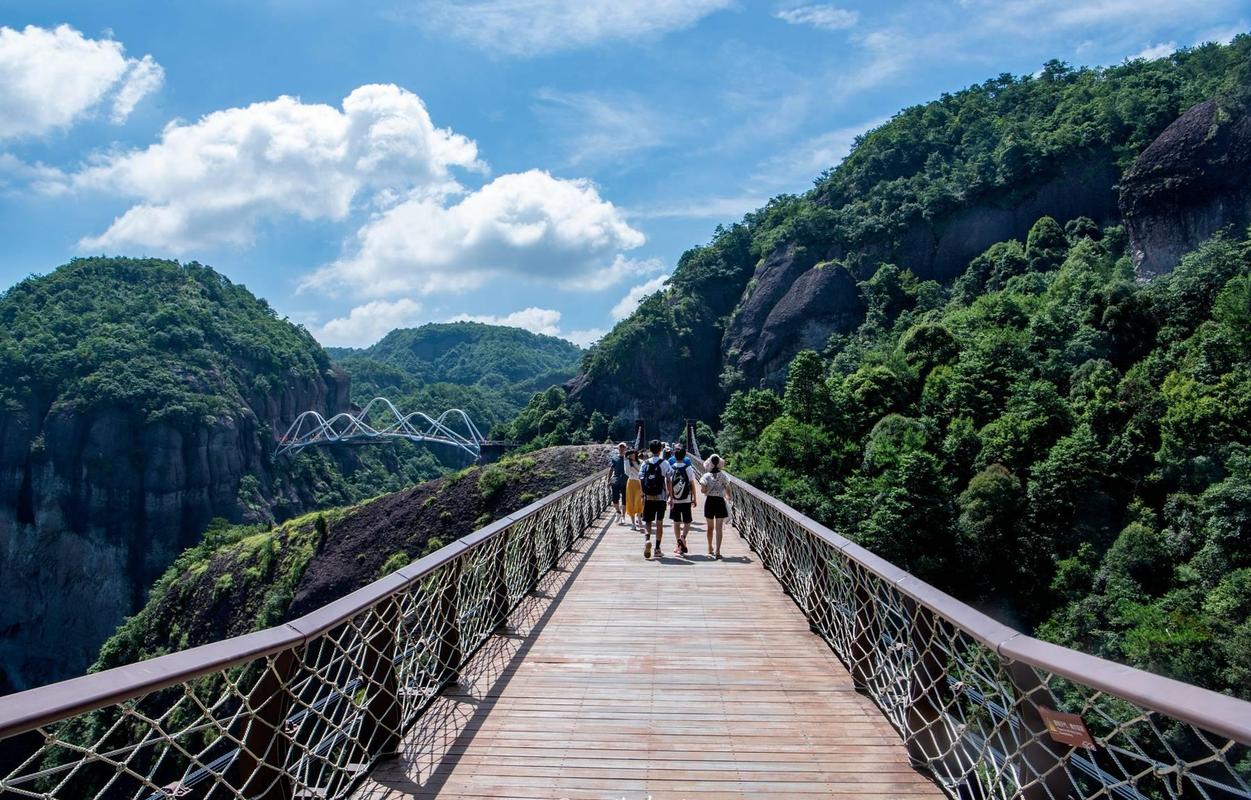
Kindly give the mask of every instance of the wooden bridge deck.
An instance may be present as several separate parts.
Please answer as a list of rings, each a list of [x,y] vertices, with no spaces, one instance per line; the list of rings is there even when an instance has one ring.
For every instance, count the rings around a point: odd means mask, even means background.
[[[689,559],[667,556],[659,563],[642,560],[642,536],[603,518],[512,616],[509,633],[492,638],[466,669],[456,690],[441,697],[404,741],[399,757],[381,763],[357,794],[369,800],[427,797],[604,798],[885,798],[944,797],[936,785],[910,767],[900,739],[870,700],[854,691],[849,675],[737,534],[728,528],[721,563],[706,557],[702,519],[691,532]],[[666,530],[666,552],[673,544],[672,530]]]

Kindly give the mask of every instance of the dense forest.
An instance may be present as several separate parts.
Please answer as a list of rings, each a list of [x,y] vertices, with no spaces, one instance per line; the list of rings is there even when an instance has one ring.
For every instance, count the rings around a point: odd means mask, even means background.
[[[802,351],[791,363],[784,391],[736,391],[727,406],[717,446],[731,452],[733,471],[923,578],[1045,638],[1220,690],[1251,697],[1251,362],[1251,238],[1219,237],[1187,257],[1172,274],[1145,285],[1135,283],[1119,227],[1102,230],[1082,219],[1063,229],[1049,217],[1036,223],[1027,241],[995,244],[948,289],[888,265],[862,284],[868,314],[856,333],[833,341],[824,353]]]

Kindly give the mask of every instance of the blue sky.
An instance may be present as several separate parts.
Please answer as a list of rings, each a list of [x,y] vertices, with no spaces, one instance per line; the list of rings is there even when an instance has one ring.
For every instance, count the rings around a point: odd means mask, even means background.
[[[845,155],[854,137],[904,107],[1004,72],[1033,73],[1050,57],[1078,64],[1113,64],[1233,35],[1251,27],[1251,0],[984,0],[808,3],[719,0],[620,0],[611,3],[480,0],[468,3],[293,0],[172,2],[0,2],[0,286],[85,254],[151,255],[206,262],[248,287],[329,345],[367,345],[392,328],[465,317],[499,321],[588,343],[660,285],[683,251],[779,192],[798,192]]]

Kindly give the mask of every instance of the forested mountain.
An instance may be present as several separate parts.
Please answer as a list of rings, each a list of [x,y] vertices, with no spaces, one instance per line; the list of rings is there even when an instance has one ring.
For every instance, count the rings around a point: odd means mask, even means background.
[[[711,242],[683,254],[665,291],[652,296],[591,349],[570,397],[589,415],[593,410],[628,421],[638,416],[674,425],[684,416],[715,419],[732,390],[764,385],[780,388],[789,361],[799,349],[822,349],[832,334],[849,334],[861,324],[866,308],[857,286],[886,262],[911,271],[918,279],[948,282],[963,272],[970,260],[996,242],[1024,238],[1036,219],[1050,215],[1063,224],[1083,215],[1102,225],[1121,221],[1120,176],[1185,110],[1209,100],[1220,107],[1210,118],[1217,139],[1234,128],[1251,81],[1251,36],[1241,35],[1229,45],[1209,44],[1154,61],[1138,60],[1107,69],[1074,69],[1052,61],[1036,77],[1003,75],[904,111],[858,140],[850,155],[805,194],[781,196],[736,224],[718,228]],[[1163,196],[1162,209],[1146,203],[1128,226],[1135,250],[1163,222],[1178,254],[1194,248],[1223,221],[1222,213],[1246,208],[1231,198],[1200,226],[1169,218],[1191,207],[1186,191],[1169,193],[1182,175],[1213,175],[1246,189],[1228,165],[1207,163],[1209,153],[1192,141],[1160,164],[1173,169],[1143,170],[1134,197]],[[1200,195],[1221,181],[1196,181]]]
[[[568,396],[539,393],[513,425],[541,443],[554,435],[596,438],[638,416],[667,432],[684,416],[701,419],[701,445],[729,455],[730,469],[912,572],[1000,618],[1058,642],[1241,696],[1251,697],[1251,224],[1251,35],[1212,45],[1108,69],[1074,69],[1052,62],[1036,78],[1003,76],[904,112],[858,141],[850,156],[802,196],[782,196],[683,255],[670,282],[590,350]]]
[[[330,348],[331,357],[351,376],[353,401],[361,406],[377,395],[388,397],[404,412],[421,411],[434,415],[453,407],[464,409],[484,434],[515,416],[533,393],[566,382],[575,374],[584,351],[568,341],[515,328],[472,322],[453,322],[395,330],[367,349]]]

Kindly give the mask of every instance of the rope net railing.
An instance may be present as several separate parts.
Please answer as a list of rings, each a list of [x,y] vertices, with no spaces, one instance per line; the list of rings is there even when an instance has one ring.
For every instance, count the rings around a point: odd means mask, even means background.
[[[608,506],[607,482],[599,472],[304,617],[278,627],[0,699],[0,796],[81,800],[85,798],[253,798],[344,798],[380,757],[395,752],[403,736],[420,733],[426,709],[508,617],[510,613]]]
[[[1251,704],[1037,640],[998,623],[902,571],[742,481],[733,480],[733,524],[851,673],[855,685],[873,699],[901,736],[914,766],[926,769],[953,798],[1147,798],[1251,798]]]

